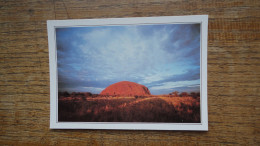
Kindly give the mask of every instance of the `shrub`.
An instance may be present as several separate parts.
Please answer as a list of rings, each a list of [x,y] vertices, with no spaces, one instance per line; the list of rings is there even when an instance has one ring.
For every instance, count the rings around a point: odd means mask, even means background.
[[[58,96],[61,97],[69,97],[71,95],[66,91],[62,92],[58,92]]]
[[[191,97],[196,98],[200,97],[200,92],[195,93],[197,92],[191,92],[190,95]]]
[[[187,92],[183,92],[178,96],[183,97],[188,97],[188,93]]]

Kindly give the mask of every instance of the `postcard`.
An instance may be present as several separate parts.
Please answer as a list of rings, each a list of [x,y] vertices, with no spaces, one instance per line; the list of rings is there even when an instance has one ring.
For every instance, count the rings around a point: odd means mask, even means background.
[[[50,129],[107,129],[130,130],[185,130],[208,131],[207,88],[207,47],[208,15],[194,15],[192,16],[172,16],[150,17],[120,18],[92,19],[62,20],[47,20],[49,51],[50,75]]]

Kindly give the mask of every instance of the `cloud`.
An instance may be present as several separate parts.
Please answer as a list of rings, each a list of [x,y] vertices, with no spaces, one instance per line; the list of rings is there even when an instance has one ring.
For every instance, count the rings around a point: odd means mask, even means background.
[[[200,72],[199,68],[194,68],[196,69],[191,69],[183,73],[174,75],[168,76],[160,80],[156,81],[150,83],[150,86],[155,86],[163,84],[161,83],[170,82],[174,82],[183,81],[181,82],[188,81],[192,81],[200,79]]]
[[[127,26],[106,26],[88,27],[60,28],[56,29],[58,65],[58,73],[59,89],[73,90],[80,89],[90,90],[96,93],[110,84],[125,80],[131,81],[146,85],[151,90],[156,89],[160,86],[168,84],[167,89],[171,89],[169,82],[174,87],[173,82],[190,81],[190,84],[185,84],[187,87],[191,85],[191,80],[199,80],[200,60],[199,62],[200,54],[199,50],[200,46],[200,26],[197,24],[168,24],[166,25],[149,25]]]
[[[156,89],[154,90],[165,89],[172,89],[180,87],[197,87],[199,85],[200,81],[201,80],[193,80],[189,81],[184,81],[168,82],[164,82],[159,85],[151,87],[151,90]]]

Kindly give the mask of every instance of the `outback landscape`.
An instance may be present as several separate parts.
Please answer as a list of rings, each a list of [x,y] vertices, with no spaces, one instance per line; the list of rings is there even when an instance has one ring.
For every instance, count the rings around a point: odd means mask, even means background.
[[[89,92],[75,92],[69,93],[65,91],[58,94],[58,118],[59,122],[65,121],[68,122],[148,122],[181,123],[200,123],[200,93],[196,92],[186,93],[188,92],[182,92],[180,93],[176,91],[170,93],[166,95],[151,95],[149,89],[143,85],[138,84],[133,82],[126,81],[123,81],[110,85],[99,94],[93,94]]]
[[[61,28],[56,28],[58,79],[58,122],[148,122],[181,123],[200,123],[201,116],[200,113],[201,105],[200,100],[201,70],[200,61],[201,37],[200,32],[201,26],[199,22],[192,24],[163,24],[131,25],[71,27]]]

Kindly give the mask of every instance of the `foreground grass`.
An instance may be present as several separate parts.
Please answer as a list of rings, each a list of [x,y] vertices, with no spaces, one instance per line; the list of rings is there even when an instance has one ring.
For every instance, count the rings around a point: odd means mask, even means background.
[[[94,122],[155,122],[188,123],[196,123],[200,122],[200,98],[184,97],[167,97],[157,96],[155,97],[145,97],[141,98],[129,97],[106,97],[84,98],[71,97],[63,98],[59,98],[58,109],[58,115],[59,121],[71,121]]]

